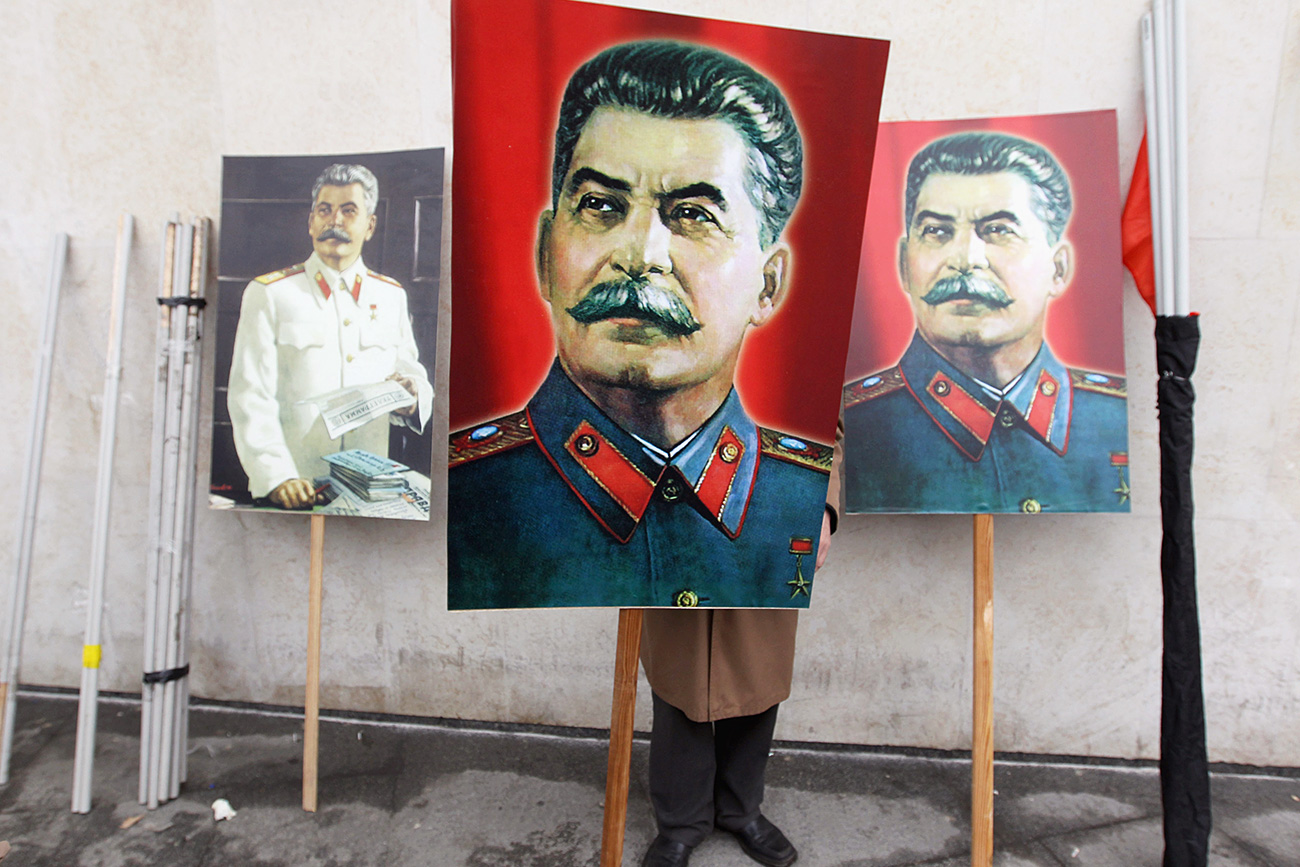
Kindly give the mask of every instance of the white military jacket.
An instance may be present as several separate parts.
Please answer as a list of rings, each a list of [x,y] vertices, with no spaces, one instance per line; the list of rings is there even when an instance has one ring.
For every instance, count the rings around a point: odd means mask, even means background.
[[[322,456],[354,447],[387,457],[389,424],[382,417],[331,441],[316,406],[302,401],[342,387],[375,383],[396,372],[415,381],[418,400],[415,415],[408,419],[389,413],[389,420],[421,432],[430,415],[433,390],[414,341],[404,289],[396,281],[366,269],[360,257],[342,274],[328,267],[314,253],[304,264],[258,277],[245,288],[235,339],[227,400],[237,451],[254,497],[263,497],[287,479],[316,477],[329,473]]]

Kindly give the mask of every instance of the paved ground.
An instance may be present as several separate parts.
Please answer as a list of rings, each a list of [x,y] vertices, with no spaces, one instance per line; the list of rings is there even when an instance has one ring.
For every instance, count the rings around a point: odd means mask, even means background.
[[[301,721],[290,716],[210,706],[192,713],[189,779],[179,799],[148,814],[137,803],[138,706],[120,700],[102,703],[91,814],[69,812],[76,697],[22,693],[10,783],[0,791],[0,838],[13,846],[2,867],[123,867],[131,865],[194,867],[415,867],[594,867],[598,864],[606,758],[599,733],[344,720],[322,722],[320,809],[313,815],[301,810]],[[969,864],[969,765],[957,759],[782,745],[770,765],[766,812],[789,833],[807,867],[956,867]],[[1158,779],[1153,768],[1000,760],[996,774],[996,865],[1009,867],[1160,867],[1162,847]],[[1265,774],[1219,773],[1214,778],[1215,829],[1210,864],[1216,867],[1297,867],[1300,863],[1300,773]],[[654,831],[644,787],[645,743],[635,747],[624,865],[637,865]],[[696,850],[691,867],[753,867],[729,836],[716,835]],[[210,803],[224,796],[239,814],[220,823],[213,821]],[[124,830],[122,822],[144,814],[144,818]]]

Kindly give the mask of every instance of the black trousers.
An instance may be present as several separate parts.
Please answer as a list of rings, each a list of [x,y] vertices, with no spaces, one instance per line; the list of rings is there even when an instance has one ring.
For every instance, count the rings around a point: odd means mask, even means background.
[[[672,840],[694,847],[703,841],[716,826],[729,830],[738,829],[758,817],[764,792],[764,776],[779,704],[759,714],[703,723],[692,721],[681,711],[653,693],[653,718],[649,762],[649,791],[660,834]]]

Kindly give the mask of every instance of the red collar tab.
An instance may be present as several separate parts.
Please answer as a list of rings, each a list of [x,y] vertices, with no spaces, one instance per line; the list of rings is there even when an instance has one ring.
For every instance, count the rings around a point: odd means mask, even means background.
[[[701,502],[720,524],[746,449],[744,443],[730,426],[726,426],[716,442],[705,468],[695,488],[696,493]]]
[[[943,372],[938,370],[933,376],[926,387],[927,393],[949,414],[976,439],[981,447],[986,445],[993,429],[995,414],[986,406],[970,394]]]
[[[1052,431],[1056,416],[1056,408],[1061,392],[1061,383],[1044,368],[1040,372],[1025,420],[1031,429],[1042,439],[1050,445],[1052,441]]]
[[[656,485],[588,421],[583,419],[564,444],[565,450],[599,486],[607,492],[629,517],[639,520],[646,510]]]

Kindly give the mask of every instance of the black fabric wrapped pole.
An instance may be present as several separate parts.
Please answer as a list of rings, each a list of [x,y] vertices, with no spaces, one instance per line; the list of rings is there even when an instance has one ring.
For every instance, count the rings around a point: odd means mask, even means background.
[[[1164,599],[1163,626],[1163,659],[1160,769],[1165,835],[1164,867],[1206,867],[1211,820],[1197,595],[1191,474],[1194,439],[1193,407],[1195,396],[1191,380],[1201,335],[1197,316],[1157,316],[1155,329],[1158,378],[1157,401],[1160,431],[1162,528],[1161,568]]]

